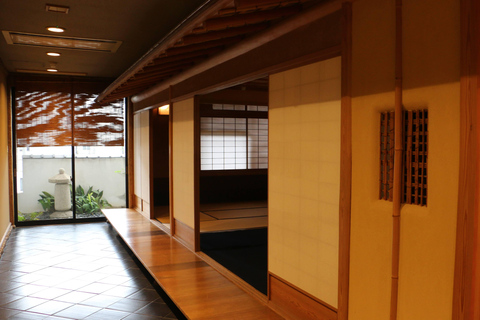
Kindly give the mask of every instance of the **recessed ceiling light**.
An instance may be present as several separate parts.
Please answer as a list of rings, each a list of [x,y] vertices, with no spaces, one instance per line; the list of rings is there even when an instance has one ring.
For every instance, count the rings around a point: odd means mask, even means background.
[[[47,71],[50,72],[58,72],[58,70],[54,68],[48,68]]]
[[[51,32],[60,33],[66,32],[65,31],[65,29],[61,27],[55,26],[51,26],[47,27],[47,30]]]
[[[47,52],[46,54],[49,56],[55,57],[59,57],[61,54],[57,52]]]
[[[47,12],[58,13],[68,14],[69,10],[69,7],[57,5],[50,4],[46,4],[46,10]]]

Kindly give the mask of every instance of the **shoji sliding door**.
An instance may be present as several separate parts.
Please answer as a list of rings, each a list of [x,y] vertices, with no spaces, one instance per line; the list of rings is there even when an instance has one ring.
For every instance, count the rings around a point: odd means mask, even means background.
[[[14,108],[16,155],[17,220],[19,223],[32,221],[89,219],[102,218],[101,207],[126,207],[124,127],[124,101],[118,101],[105,105],[100,105],[95,102],[96,97],[106,84],[74,81],[38,81],[16,80],[14,91]]]

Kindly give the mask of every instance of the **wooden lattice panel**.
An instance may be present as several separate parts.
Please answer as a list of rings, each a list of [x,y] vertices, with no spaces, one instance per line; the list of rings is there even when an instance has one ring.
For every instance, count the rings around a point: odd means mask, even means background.
[[[428,110],[404,111],[404,125],[405,131],[404,135],[405,139],[404,163],[403,198],[404,203],[422,205],[427,205],[427,173],[428,143]]]
[[[383,112],[381,116],[380,135],[381,139],[380,144],[380,199],[392,201],[393,197],[392,191],[393,189],[393,175],[394,153],[394,112]]]
[[[428,138],[428,110],[415,110],[413,111],[404,111],[403,116],[403,130],[404,144],[403,161],[402,202],[408,204],[427,205],[427,178]],[[392,201],[394,155],[394,129],[395,119],[394,112],[386,112],[381,113],[380,136],[380,199]]]

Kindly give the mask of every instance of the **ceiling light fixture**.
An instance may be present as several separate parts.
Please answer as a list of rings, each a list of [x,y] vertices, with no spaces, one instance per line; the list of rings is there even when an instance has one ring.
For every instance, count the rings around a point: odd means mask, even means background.
[[[55,57],[59,57],[61,54],[57,52],[47,52],[46,54],[49,56]]]
[[[58,69],[52,68],[47,68],[47,71],[50,72],[58,72]]]
[[[158,108],[158,113],[161,115],[169,115],[169,105],[167,104],[168,105],[164,105]]]
[[[65,32],[65,28],[64,28],[57,26],[50,26],[45,28],[47,29],[47,30],[51,32],[60,33],[61,33]]]

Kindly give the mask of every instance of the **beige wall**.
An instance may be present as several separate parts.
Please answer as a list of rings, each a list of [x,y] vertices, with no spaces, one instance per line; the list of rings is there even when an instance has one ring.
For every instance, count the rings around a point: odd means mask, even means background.
[[[404,62],[404,105],[406,109],[428,108],[429,112],[428,206],[403,205],[401,212],[401,229],[398,320],[451,319],[454,265],[459,143],[459,1],[404,0],[403,52]],[[353,123],[353,165],[349,320],[377,320],[389,318],[390,306],[392,228],[392,202],[378,200],[379,178],[379,112],[394,109],[395,1],[366,0],[353,3]]]
[[[194,99],[188,99],[174,104],[172,108],[173,130],[173,200],[174,218],[182,222],[193,229],[195,220],[194,197]]]
[[[134,135],[134,192],[137,199],[137,209],[149,218],[150,212],[150,190],[149,149],[149,111],[144,111],[134,115],[134,129],[133,127]]]
[[[338,282],[339,196],[340,172],[340,121],[341,117],[340,90],[341,58],[332,59],[283,72],[270,76],[269,129],[269,271],[334,307],[338,306]]]
[[[9,229],[10,225],[9,210],[10,196],[9,198],[8,153],[8,104],[7,97],[6,74],[0,64],[0,243]]]

